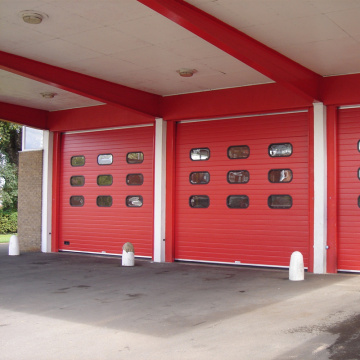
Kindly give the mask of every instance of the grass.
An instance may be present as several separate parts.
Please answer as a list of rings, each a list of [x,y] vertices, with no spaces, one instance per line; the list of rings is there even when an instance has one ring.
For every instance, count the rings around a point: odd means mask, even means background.
[[[10,237],[14,234],[0,234],[0,243],[7,243],[10,241]]]

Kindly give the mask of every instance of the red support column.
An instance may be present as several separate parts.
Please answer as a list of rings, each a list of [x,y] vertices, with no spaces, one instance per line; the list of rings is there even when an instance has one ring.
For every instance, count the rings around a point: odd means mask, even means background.
[[[327,254],[327,273],[337,273],[337,160],[336,156],[337,144],[337,116],[338,114],[336,106],[328,106],[327,111],[327,171],[328,175],[327,180],[327,194],[328,198],[327,221],[327,243],[328,247]]]
[[[174,252],[175,244],[174,232],[175,220],[175,156],[176,122],[168,121],[167,126],[167,140],[166,149],[167,153],[166,160],[166,217],[165,236],[166,240],[165,245],[165,258],[166,262],[173,262],[174,258],[175,250]]]
[[[58,246],[59,241],[58,237],[59,231],[59,214],[60,192],[60,177],[61,139],[61,133],[55,131],[53,142],[53,168],[52,191],[52,226],[51,235],[52,233],[51,242],[51,252],[57,252],[59,247]]]

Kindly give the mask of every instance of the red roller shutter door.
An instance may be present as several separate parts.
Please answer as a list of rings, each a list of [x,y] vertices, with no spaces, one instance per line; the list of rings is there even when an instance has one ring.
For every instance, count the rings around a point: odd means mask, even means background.
[[[300,251],[304,256],[305,266],[308,266],[309,242],[309,204],[308,161],[309,157],[308,128],[309,115],[307,111],[298,113],[269,115],[226,120],[180,123],[177,128],[176,171],[175,254],[175,259],[215,262],[276,266],[288,266],[292,251]],[[291,169],[293,173],[293,181],[286,183],[271,183],[268,178],[270,169]],[[268,198],[272,195],[290,195],[292,199],[292,207],[288,209],[271,209],[268,205]],[[291,143],[294,152],[288,157],[270,157],[268,153],[269,144]],[[228,159],[227,152],[229,146],[247,145],[250,150],[250,157],[243,159]],[[247,170],[249,174],[249,182],[240,184],[230,184],[227,180],[227,173],[231,170]],[[247,195],[250,205],[246,208],[229,208],[226,203],[228,195]],[[192,195],[209,195],[210,203],[209,208],[191,208],[188,201]],[[210,158],[205,161],[191,161],[190,150],[196,148],[210,148]],[[208,184],[190,184],[189,177],[192,172],[209,172],[210,180]]]
[[[126,242],[134,243],[135,255],[148,257],[152,256],[153,232],[153,148],[154,130],[153,126],[83,133],[64,134],[62,137],[60,209],[59,229],[59,250],[114,254],[122,254],[122,245]],[[143,181],[142,185],[127,185],[127,174],[143,174]],[[132,164],[127,163],[127,156],[129,152],[143,153],[143,162]],[[143,206],[128,207],[126,203],[127,196],[142,196]],[[98,165],[98,157],[102,154],[112,154],[112,164]],[[82,166],[71,166],[71,159],[75,156],[84,156],[86,163]],[[83,186],[72,186],[70,182],[72,176],[83,176],[85,182]],[[111,180],[107,182],[111,177],[102,177],[98,180],[98,175],[112,175],[112,181],[111,185],[97,185],[105,179],[105,184],[110,184]],[[84,199],[75,198],[75,206],[70,206],[70,198],[80,196]],[[98,207],[98,196],[106,196],[100,202]],[[135,183],[140,176],[135,175]],[[111,206],[105,206],[111,203],[106,201],[112,201]],[[135,200],[134,205],[139,205]]]
[[[360,271],[360,209],[359,205],[360,187],[359,173],[360,163],[359,140],[360,140],[360,109],[341,109],[339,113],[337,155],[338,153],[338,270]]]

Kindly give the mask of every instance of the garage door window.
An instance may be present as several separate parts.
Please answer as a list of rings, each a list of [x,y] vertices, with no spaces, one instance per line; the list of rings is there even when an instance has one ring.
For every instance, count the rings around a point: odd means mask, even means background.
[[[143,204],[143,197],[139,195],[131,195],[126,197],[126,206],[131,207],[141,207]]]
[[[248,207],[249,205],[249,200],[248,196],[244,195],[231,195],[227,197],[227,206],[230,208],[244,209]]]
[[[189,197],[189,203],[190,207],[195,208],[205,208],[209,207],[210,203],[210,200],[208,196],[206,195],[194,195]]]
[[[75,156],[71,157],[71,166],[75,167],[84,166],[85,164],[85,156],[81,155],[77,156]]]
[[[139,173],[140,174],[128,174],[126,177],[126,181],[127,185],[142,185],[144,181],[144,179],[143,174]]]
[[[291,144],[289,143],[280,143],[276,144],[271,144],[268,149],[268,152],[270,157],[287,157],[292,155],[293,149]]]
[[[210,180],[210,176],[209,172],[192,172],[190,175],[189,179],[191,184],[208,184]]]
[[[110,196],[98,196],[97,199],[97,206],[102,207],[111,207],[112,205],[112,197]]]
[[[274,183],[287,183],[292,181],[293,175],[292,170],[288,169],[273,169],[269,171],[268,176],[269,182]]]
[[[113,176],[111,175],[99,175],[97,178],[97,185],[102,186],[111,186],[113,182]]]
[[[97,161],[99,165],[111,165],[113,162],[113,155],[111,154],[102,154],[98,155]]]
[[[204,161],[209,159],[210,157],[210,152],[209,148],[195,148],[190,150],[190,156],[191,160],[196,161]]]
[[[70,205],[74,207],[82,207],[84,204],[84,196],[77,195],[75,196],[71,196],[70,199]]]
[[[86,177],[78,175],[80,176],[72,176],[70,179],[70,185],[73,186],[84,186],[85,182],[85,178]]]
[[[273,209],[288,209],[292,207],[292,197],[289,195],[270,195],[268,199],[268,206]]]
[[[230,159],[241,159],[248,158],[250,154],[250,150],[249,146],[245,145],[241,145],[237,146],[233,146],[229,147],[227,152],[229,160]]]
[[[132,164],[139,164],[143,162],[144,160],[144,156],[143,152],[128,152],[126,156],[127,163]]]
[[[249,172],[246,170],[232,170],[228,172],[227,176],[227,180],[230,184],[247,183],[249,180]]]

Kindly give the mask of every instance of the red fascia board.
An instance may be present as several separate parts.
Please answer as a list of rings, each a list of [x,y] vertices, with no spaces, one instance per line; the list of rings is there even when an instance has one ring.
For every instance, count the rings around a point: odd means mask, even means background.
[[[40,129],[45,130],[47,129],[47,124],[48,112],[46,111],[32,108],[23,106],[0,102],[0,119],[7,121]]]
[[[138,1],[183,27],[251,67],[271,79],[303,97],[309,101],[321,101],[320,96],[321,76],[288,58],[247,35],[199,9],[181,0],[138,0]]]
[[[89,107],[57,111],[49,113],[48,126],[50,131],[58,131],[62,132],[67,131],[90,130],[95,129],[107,128],[145,124],[154,122],[154,117],[150,117],[111,105],[101,105]]]
[[[323,101],[325,105],[347,105],[360,104],[360,74],[350,74],[348,75],[343,75],[327,77],[324,77],[322,81],[322,95]]]
[[[297,109],[312,106],[312,102],[307,100],[293,93],[276,83],[267,84],[202,92],[164,97],[162,111],[164,120],[177,120],[196,119],[237,115],[272,111]]]
[[[96,78],[47,64],[8,53],[0,51],[0,69],[8,71],[49,85],[93,99],[99,101],[127,108],[137,112],[153,116],[160,116],[159,112],[161,97],[157,95]]]

